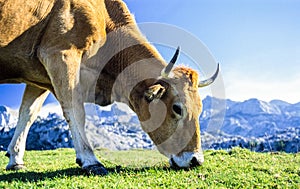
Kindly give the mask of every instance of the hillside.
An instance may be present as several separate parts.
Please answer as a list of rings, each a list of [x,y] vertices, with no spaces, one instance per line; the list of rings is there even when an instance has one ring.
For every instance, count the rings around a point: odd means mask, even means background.
[[[229,149],[235,146],[247,148],[256,151],[275,151],[300,152],[300,103],[296,104],[291,104],[277,100],[266,102],[255,99],[250,99],[243,102],[237,102],[229,100],[223,100],[211,97],[206,97],[203,101],[203,112],[200,117],[200,121],[202,137],[202,144],[204,149]],[[87,135],[92,145],[96,148],[106,148],[120,150],[138,148],[149,149],[153,149],[154,147],[148,135],[141,130],[137,116],[125,104],[116,103],[112,105],[105,107],[96,106],[92,104],[86,104],[85,107],[87,115],[86,120]],[[37,149],[52,149],[64,147],[72,147],[72,141],[68,126],[62,117],[61,110],[58,105],[47,105],[42,111],[30,130],[26,148],[30,150]],[[13,134],[17,119],[17,112],[4,106],[0,106],[0,150],[6,150],[8,144]]]

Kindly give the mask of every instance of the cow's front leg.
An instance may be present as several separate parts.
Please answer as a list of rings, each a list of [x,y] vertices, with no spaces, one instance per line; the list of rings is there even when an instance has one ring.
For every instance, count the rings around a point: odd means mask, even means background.
[[[72,103],[72,108],[63,108],[65,118],[66,118],[70,126],[73,141],[76,152],[76,163],[80,166],[81,166],[84,171],[89,174],[100,175],[104,175],[108,174],[108,172],[103,165],[99,162],[95,156],[86,136],[85,129],[85,114],[84,109],[83,102],[81,102],[81,96],[77,96],[77,92],[75,92],[71,95],[73,95],[72,99],[74,99]],[[79,88],[75,89],[77,91],[78,89]],[[64,105],[66,104],[65,102]]]
[[[67,119],[70,126],[73,141],[76,152],[76,163],[80,166],[81,166],[84,171],[89,174],[100,175],[104,175],[108,174],[108,172],[103,165],[99,162],[95,156],[86,136],[84,124],[85,116],[84,107],[80,104],[76,104],[78,105],[73,104],[73,108],[70,109],[64,108],[64,114],[66,119]]]
[[[33,86],[27,85],[24,93],[21,106],[19,112],[19,117],[14,135],[8,147],[7,154],[5,155],[9,157],[9,162],[6,168],[8,170],[17,170],[25,168],[23,160],[28,132],[32,124],[36,118],[39,111],[41,107],[49,93],[50,92]]]
[[[104,175],[108,173],[104,167],[97,159],[93,152],[92,148],[89,143],[85,131],[85,115],[83,94],[81,90],[80,81],[80,64],[82,55],[81,51],[74,49],[56,51],[52,53],[40,53],[41,59],[50,77],[57,99],[60,103],[63,110],[64,116],[70,127],[71,132],[75,150],[76,150],[76,161],[87,173],[91,174],[100,175]]]

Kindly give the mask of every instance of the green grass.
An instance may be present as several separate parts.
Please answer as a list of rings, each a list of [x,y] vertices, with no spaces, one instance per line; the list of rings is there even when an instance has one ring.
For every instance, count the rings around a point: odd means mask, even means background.
[[[181,170],[177,171],[169,169],[168,164],[168,160],[161,155],[156,151],[137,150],[127,151],[116,151],[102,150],[96,151],[97,155],[110,171],[109,175],[103,177],[99,176],[86,176],[75,163],[75,153],[73,149],[62,149],[50,151],[27,151],[25,157],[27,169],[18,172],[10,171],[5,171],[5,167],[8,161],[3,152],[0,152],[0,188],[88,188],[191,188],[300,188],[300,154],[272,153],[257,153],[238,148],[228,151],[205,151],[205,162],[203,166],[187,170]]]

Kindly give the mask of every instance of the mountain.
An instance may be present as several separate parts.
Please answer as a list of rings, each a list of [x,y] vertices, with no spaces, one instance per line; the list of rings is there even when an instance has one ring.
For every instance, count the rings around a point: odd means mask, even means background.
[[[86,130],[89,141],[94,148],[107,148],[115,150],[124,150],[134,148],[145,148],[149,149],[153,148],[152,142],[146,133],[142,131],[137,117],[134,112],[125,105],[121,103],[115,103],[109,106],[102,107],[87,103],[85,104],[86,118]],[[48,104],[42,108],[36,120],[31,127],[28,136],[26,146],[26,150],[43,150],[67,147],[71,148],[73,145],[68,125],[62,115],[62,110],[58,104]],[[3,124],[0,125],[0,150],[6,150],[13,136],[16,124],[16,121],[10,122],[12,120],[17,120],[17,115],[4,106],[0,106],[0,117],[5,118]],[[8,125],[12,125],[9,128]]]
[[[226,109],[225,115],[222,117],[223,119],[218,118],[218,113],[210,116],[203,115],[207,111],[215,111],[211,109],[204,110],[200,118],[201,127],[203,127],[202,131],[208,131],[206,130],[217,131],[221,131],[227,134],[231,135],[235,135],[245,137],[261,137],[267,134],[275,134],[277,131],[286,129],[290,127],[300,127],[300,108],[296,105],[294,105],[277,101],[273,101],[269,103],[255,99],[250,99],[243,102],[233,102],[226,100],[227,105],[222,109]],[[214,128],[209,128],[208,125],[213,120],[219,120],[219,122],[215,122]],[[209,103],[210,101],[215,100],[211,97],[207,97],[204,101],[204,103]],[[220,101],[220,99],[216,99],[215,101]],[[220,110],[222,107],[216,107]],[[205,105],[209,107],[209,104]]]
[[[291,104],[278,100],[269,102],[261,101],[257,99],[251,99],[241,102],[235,102],[231,101],[222,109],[226,109],[225,115],[220,116],[220,113],[214,114],[208,117],[201,115],[200,120],[201,130],[204,136],[202,138],[203,142],[201,143],[207,148],[230,148],[233,146],[241,146],[250,148],[252,142],[252,148],[258,151],[269,150],[283,150],[289,152],[296,152],[300,151],[300,140],[299,136],[300,132],[300,103],[296,104]],[[214,100],[211,96],[204,99],[204,103]],[[216,101],[220,101],[222,99],[216,99]],[[208,109],[208,111],[213,111],[215,110]],[[227,100],[224,100],[227,104]]]
[[[227,112],[227,114],[231,115],[238,114],[246,114],[254,116],[259,115],[266,114],[264,115],[271,114],[280,115],[281,113],[281,111],[279,107],[270,103],[265,102],[257,99],[250,99],[243,102],[238,102],[233,105]]]
[[[287,107],[291,105],[290,103],[280,100],[273,100],[269,102],[271,104],[281,108],[281,109]]]
[[[14,110],[4,106],[0,106],[0,131],[1,129],[8,130],[11,128],[9,127],[14,127],[14,126],[17,122],[18,115],[18,111]]]
[[[270,151],[283,150],[289,152],[296,152],[300,151],[300,103],[292,104],[278,100],[267,102],[256,99],[251,99],[241,102],[237,102],[227,99],[220,99],[208,96],[203,101],[203,111],[200,117],[200,124],[202,136],[202,144],[204,149],[210,149],[231,148],[235,146],[239,146],[252,149],[258,151]],[[136,114],[125,105],[121,103],[115,103],[109,106],[103,107],[85,103],[86,119],[86,130],[90,143],[96,148],[106,148],[120,150],[134,148],[142,148],[153,149],[154,145],[146,133],[142,131]],[[41,112],[31,128],[29,134],[26,147],[28,149],[52,149],[60,147],[73,147],[70,133],[67,124],[63,118],[61,109],[58,104],[48,104],[42,108]],[[6,150],[12,136],[17,120],[17,111],[12,110],[4,106],[0,106],[0,150]]]

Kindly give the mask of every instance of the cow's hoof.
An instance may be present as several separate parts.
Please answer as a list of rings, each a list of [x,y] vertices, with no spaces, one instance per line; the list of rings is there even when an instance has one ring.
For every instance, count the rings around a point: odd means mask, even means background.
[[[23,164],[17,164],[15,165],[7,165],[6,170],[9,171],[9,170],[16,171],[26,169],[26,166]]]
[[[98,164],[92,165],[84,167],[83,166],[83,170],[84,170],[86,174],[91,175],[97,175],[104,176],[108,174],[108,172],[105,167],[101,164],[100,163]]]

